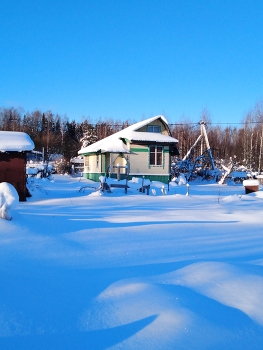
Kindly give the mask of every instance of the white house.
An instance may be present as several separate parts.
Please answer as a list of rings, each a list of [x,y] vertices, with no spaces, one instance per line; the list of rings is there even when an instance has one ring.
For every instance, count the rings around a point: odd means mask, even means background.
[[[166,183],[169,181],[171,168],[171,156],[179,154],[177,146],[178,140],[172,137],[165,117],[158,115],[130,126],[112,135],[81,149],[78,153],[84,156],[84,169],[83,176],[98,182],[99,176],[104,175],[122,179],[128,176],[128,178],[144,176],[151,180],[157,180]]]

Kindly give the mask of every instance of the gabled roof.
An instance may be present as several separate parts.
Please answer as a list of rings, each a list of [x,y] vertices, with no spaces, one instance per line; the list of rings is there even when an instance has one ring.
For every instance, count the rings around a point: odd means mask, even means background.
[[[81,149],[78,153],[81,154],[91,153],[101,151],[101,152],[122,153],[130,153],[129,149],[126,144],[121,140],[125,139],[129,141],[149,141],[161,143],[175,143],[179,141],[171,136],[164,135],[159,133],[143,132],[136,131],[147,125],[160,118],[168,128],[168,123],[164,116],[159,115],[134,124],[93,144]]]
[[[29,151],[33,150],[35,146],[33,141],[32,140],[29,135],[23,132],[5,131],[0,131],[0,152],[4,152],[17,151],[15,152]]]

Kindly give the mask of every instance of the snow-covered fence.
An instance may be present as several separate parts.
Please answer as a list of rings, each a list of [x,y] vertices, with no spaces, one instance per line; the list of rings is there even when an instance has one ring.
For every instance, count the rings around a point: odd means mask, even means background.
[[[149,195],[150,187],[150,181],[149,179],[145,179],[144,175],[142,178],[134,177],[132,177],[132,180],[128,181],[128,186],[131,188],[138,189],[140,192],[145,193],[146,190],[147,195]]]
[[[150,180],[143,178],[145,177],[141,178],[133,177],[132,180],[127,181],[127,179],[118,181],[118,180],[111,178],[107,178],[104,176],[99,176],[100,184],[99,190],[111,192],[112,187],[113,188],[122,188],[126,191],[124,192],[127,193],[127,189],[134,189],[138,190],[144,194],[146,190],[147,195],[149,195],[150,187]]]

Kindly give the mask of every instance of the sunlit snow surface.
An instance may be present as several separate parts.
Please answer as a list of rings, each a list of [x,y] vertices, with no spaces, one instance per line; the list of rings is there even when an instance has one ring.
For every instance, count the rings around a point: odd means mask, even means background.
[[[29,186],[33,195],[27,202],[21,202],[12,213],[12,221],[0,220],[0,349],[46,349],[202,349],[263,349],[263,190],[246,196],[242,185],[231,186],[212,183],[191,183],[188,197],[186,186],[165,186],[166,195],[162,195],[162,183],[152,183],[149,196],[131,188],[126,195],[123,189],[116,188],[110,193],[98,193],[98,184],[88,180],[66,176],[55,176],[52,181],[37,179]]]

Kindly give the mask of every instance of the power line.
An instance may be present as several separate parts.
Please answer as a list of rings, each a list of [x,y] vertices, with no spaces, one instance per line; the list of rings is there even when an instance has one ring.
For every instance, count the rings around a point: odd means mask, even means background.
[[[209,122],[208,122],[204,124],[211,125],[240,125],[259,124],[263,124],[263,121],[251,121],[249,122],[236,122],[238,123],[230,122],[219,123]],[[200,123],[198,122],[194,123],[168,123],[169,125],[174,126],[194,125],[200,125]]]

